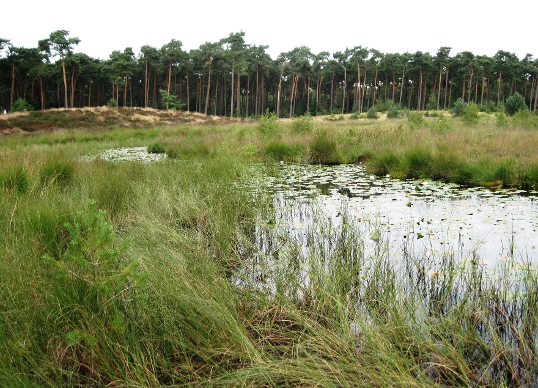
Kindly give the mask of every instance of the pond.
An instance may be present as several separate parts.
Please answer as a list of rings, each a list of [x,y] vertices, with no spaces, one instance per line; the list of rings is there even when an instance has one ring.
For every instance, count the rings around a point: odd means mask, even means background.
[[[538,192],[518,190],[490,190],[483,188],[464,188],[457,185],[441,183],[428,180],[402,181],[385,177],[370,176],[362,165],[321,166],[282,164],[277,173],[265,179],[265,188],[274,194],[274,205],[277,215],[272,227],[279,234],[288,232],[297,242],[305,238],[306,231],[327,221],[330,230],[338,230],[344,220],[354,226],[374,246],[381,241],[395,260],[412,250],[415,255],[455,254],[461,259],[475,260],[486,265],[495,265],[500,261],[515,259],[527,262],[536,262],[538,258],[536,231],[538,227]]]

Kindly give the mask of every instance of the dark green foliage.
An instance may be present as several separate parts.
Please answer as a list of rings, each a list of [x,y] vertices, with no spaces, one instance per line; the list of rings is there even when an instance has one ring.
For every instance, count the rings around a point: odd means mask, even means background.
[[[30,183],[30,179],[27,171],[22,167],[15,168],[11,168],[0,172],[0,189],[2,189],[14,192],[18,194],[23,194],[27,192],[29,188]]]
[[[403,113],[400,108],[399,105],[394,104],[392,105],[391,105],[387,112],[387,118],[397,118],[402,117],[402,113]]]
[[[463,99],[462,98],[458,98],[454,103],[452,110],[453,114],[456,116],[462,116],[464,112],[464,110],[467,105]]]
[[[377,110],[376,106],[373,106],[368,109],[367,116],[368,119],[377,119],[379,118],[378,114],[378,110]]]
[[[11,108],[11,112],[29,111],[33,111],[34,109],[32,105],[29,102],[22,98],[18,98],[13,104]]]
[[[524,111],[528,110],[524,97],[522,96],[517,92],[516,91],[513,95],[506,99],[505,104],[505,112],[510,116],[512,116],[517,112],[521,110]]]
[[[367,116],[366,114],[362,114],[357,111],[354,112],[354,113],[350,115],[349,119],[353,120],[367,118]]]

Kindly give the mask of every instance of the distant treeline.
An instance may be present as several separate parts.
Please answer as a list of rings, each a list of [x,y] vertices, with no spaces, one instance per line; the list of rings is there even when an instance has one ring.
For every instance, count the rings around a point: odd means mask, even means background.
[[[428,53],[385,53],[359,46],[330,54],[330,52],[312,53],[308,47],[302,46],[280,54],[275,61],[266,52],[267,46],[248,45],[244,39],[244,32],[233,33],[217,42],[206,42],[197,49],[183,52],[181,41],[173,39],[162,47],[142,46],[137,55],[131,47],[110,53],[109,59],[94,59],[83,53],[72,52],[80,40],[69,36],[69,31],[61,30],[50,33],[48,38],[39,41],[36,48],[15,47],[6,39],[0,39],[0,108],[9,110],[18,99],[26,100],[30,109],[44,109],[62,107],[87,107],[109,105],[132,107],[175,108],[208,114],[245,117],[262,114],[267,108],[281,117],[291,117],[308,113],[313,115],[362,112],[377,104],[395,103],[412,110],[447,109],[459,98],[476,104],[486,111],[496,110],[504,100],[516,92],[523,96],[528,107],[536,111],[538,98],[538,61],[529,53],[522,59],[507,51],[499,50],[493,57],[476,55],[468,51],[451,55],[451,47],[440,47],[435,56]]]

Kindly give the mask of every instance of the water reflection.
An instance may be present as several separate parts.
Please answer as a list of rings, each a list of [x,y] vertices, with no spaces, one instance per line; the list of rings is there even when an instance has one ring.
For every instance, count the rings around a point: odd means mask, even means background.
[[[342,227],[342,214],[366,237],[380,232],[390,250],[390,255],[396,258],[412,247],[414,255],[428,252],[455,253],[462,259],[475,259],[488,264],[496,264],[499,260],[513,257],[525,261],[536,261],[538,254],[536,248],[536,231],[538,224],[537,193],[518,190],[500,190],[495,192],[482,188],[466,188],[430,181],[400,181],[387,177],[379,178],[370,176],[361,165],[344,165],[331,167],[302,165],[282,165],[277,173],[266,181],[267,189],[274,193],[274,203],[280,227],[294,234],[294,238],[304,239],[300,234],[313,226],[312,222],[320,222],[311,215],[314,208],[323,213],[334,229]]]

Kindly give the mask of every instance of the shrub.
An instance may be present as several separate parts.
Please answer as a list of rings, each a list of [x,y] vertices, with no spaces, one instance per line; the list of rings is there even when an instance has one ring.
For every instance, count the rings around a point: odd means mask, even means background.
[[[122,318],[120,311],[135,298],[141,296],[145,282],[145,276],[140,272],[138,262],[123,262],[122,257],[127,248],[126,241],[118,242],[111,225],[105,221],[105,212],[97,208],[96,201],[90,201],[87,211],[78,213],[75,222],[64,224],[69,243],[65,250],[57,258],[45,254],[44,259],[52,268],[55,273],[57,281],[55,290],[59,295],[59,302],[62,303],[74,313],[81,307],[83,311],[101,315],[111,322],[112,326],[120,326]],[[70,332],[65,334],[77,337],[74,332]]]
[[[463,111],[463,113],[462,118],[464,122],[470,125],[476,125],[478,122],[478,108],[474,102],[470,102],[472,103],[466,105]]]
[[[514,93],[514,94],[507,99],[506,98],[505,105],[505,109],[506,113],[510,116],[512,116],[517,112],[520,110],[524,111],[528,110],[524,97],[522,96],[517,92]]]
[[[443,113],[439,113],[436,120],[432,122],[432,129],[439,133],[444,133],[448,131],[450,127],[450,125],[449,120],[445,117]]]
[[[107,106],[113,108],[114,108],[118,106],[117,100],[113,98],[112,98],[108,101]]]
[[[495,114],[496,118],[496,124],[498,127],[502,127],[505,128],[509,126],[509,121],[507,117],[504,112],[498,112]]]
[[[416,129],[424,127],[425,123],[424,117],[421,113],[417,112],[412,112],[410,111],[407,116],[409,125],[411,129]]]
[[[392,105],[391,105],[387,112],[387,118],[397,118],[402,117],[402,112],[399,106],[399,105],[394,104]]]
[[[350,115],[349,119],[355,120],[358,119],[362,119],[367,117],[366,114],[362,114],[357,111]]]
[[[452,111],[455,117],[456,116],[462,116],[464,112],[464,110],[467,105],[463,99],[462,98],[458,98],[455,102]]]
[[[296,133],[308,133],[312,131],[314,126],[313,125],[313,118],[309,115],[304,115],[306,116],[297,117],[292,119],[292,122],[290,128],[291,132]]]
[[[34,109],[32,105],[29,102],[22,98],[18,98],[13,104],[11,108],[11,112],[28,111],[33,111]]]
[[[368,119],[377,119],[379,118],[377,108],[374,106],[372,106],[372,107],[368,109],[367,116]]]
[[[264,137],[275,137],[280,135],[280,126],[278,122],[278,118],[275,113],[271,112],[267,109],[265,113],[260,117],[259,122],[257,126],[257,130],[260,135]]]

